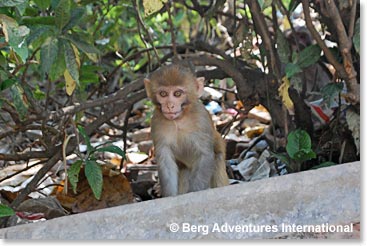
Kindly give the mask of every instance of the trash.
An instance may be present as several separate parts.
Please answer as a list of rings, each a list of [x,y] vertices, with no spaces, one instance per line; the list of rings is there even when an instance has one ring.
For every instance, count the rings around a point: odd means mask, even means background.
[[[264,161],[258,168],[252,176],[250,180],[251,181],[259,180],[264,178],[268,178],[269,176],[270,170],[270,166],[268,162],[269,161]]]
[[[237,165],[238,170],[244,179],[246,181],[250,181],[253,175],[258,168],[259,167],[259,163],[257,159],[255,157],[251,157],[251,158],[243,160],[242,162]]]
[[[218,102],[213,101],[209,102],[206,106],[205,104],[205,107],[211,114],[218,114],[216,113],[222,112],[222,107],[217,103]]]
[[[266,109],[264,106],[260,105],[258,106],[256,106],[249,111],[248,116],[250,118],[256,119],[260,121],[262,123],[268,124],[271,122],[271,118],[270,114]]]

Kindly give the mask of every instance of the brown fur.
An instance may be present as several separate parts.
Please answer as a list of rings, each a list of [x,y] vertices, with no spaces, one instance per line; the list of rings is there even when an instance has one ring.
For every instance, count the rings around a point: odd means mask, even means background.
[[[152,99],[153,103],[157,106],[154,112],[151,124],[152,128],[152,136],[156,153],[156,157],[159,167],[159,175],[161,186],[163,196],[171,196],[179,194],[227,185],[228,185],[228,179],[225,168],[225,143],[218,132],[215,129],[209,114],[202,103],[198,99],[202,92],[203,88],[203,80],[197,79],[189,70],[175,65],[171,65],[162,68],[156,72],[148,79],[144,80],[148,96]],[[178,98],[172,95],[177,89],[184,90],[184,94]],[[173,116],[169,113],[162,112],[162,109],[168,111],[171,109],[175,112],[181,111]],[[159,93],[163,90],[167,91],[170,96],[161,97]]]

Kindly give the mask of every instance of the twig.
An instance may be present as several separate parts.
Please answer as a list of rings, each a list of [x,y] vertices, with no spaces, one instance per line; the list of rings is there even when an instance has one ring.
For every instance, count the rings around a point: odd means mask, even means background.
[[[154,44],[153,40],[149,32],[146,27],[142,18],[139,11],[139,7],[138,2],[137,0],[134,0],[132,1],[136,12],[137,18],[139,25],[138,24],[138,29],[141,39],[147,48],[148,48],[148,44],[146,42],[142,33],[141,32],[140,28],[141,26],[146,34],[146,35],[150,44],[153,48],[154,53],[156,57],[158,64],[160,61],[159,56]],[[150,60],[149,52],[148,55],[148,60]]]
[[[238,90],[241,95],[245,98],[252,96],[254,91],[254,88],[250,87],[248,83],[247,84],[247,79],[243,76],[240,70],[239,70],[235,67],[229,62],[224,60],[220,60],[215,58],[203,55],[204,56],[198,56],[186,59],[197,65],[208,65],[220,67],[225,73],[235,81],[237,85],[242,85],[237,87]]]
[[[258,32],[261,37],[263,42],[264,42],[265,49],[268,53],[268,58],[270,62],[270,69],[279,80],[281,78],[280,71],[280,70],[277,64],[281,64],[278,61],[273,43],[272,43],[265,19],[263,15],[262,14],[259,4],[257,0],[248,0],[250,9],[252,14],[252,19],[253,17],[255,27],[257,28]]]
[[[1,179],[0,178],[0,183],[15,176],[36,166],[42,164],[42,161],[39,161],[34,164],[29,166],[27,166],[24,168],[9,175]]]
[[[45,165],[37,172],[33,178],[28,184],[19,194],[14,200],[11,204],[11,207],[14,208],[18,207],[26,198],[28,194],[35,190],[36,186],[37,188],[38,183],[42,178],[57,162],[60,159],[61,155],[61,151],[59,150],[53,157],[49,159]]]
[[[127,137],[128,125],[128,121],[131,115],[131,113],[133,109],[133,105],[129,105],[131,106],[127,109],[124,121],[123,134],[123,145],[124,143],[123,150],[126,155],[127,145]],[[126,158],[122,158],[120,162],[120,171],[122,170],[125,159]]]
[[[309,8],[310,8],[308,0],[302,0],[303,9],[306,23],[306,25],[312,36],[323,51],[325,55],[328,60],[341,75],[344,78],[346,74],[343,66],[339,63],[321,38],[318,32],[315,28],[312,22],[312,21]]]
[[[356,14],[357,4],[357,0],[353,0],[352,3],[352,7],[350,17],[349,17],[350,19],[348,31],[348,36],[351,40],[352,39],[354,34],[354,30]]]
[[[65,183],[63,191],[63,194],[67,194],[68,188],[68,177],[67,168],[66,153],[66,149],[70,139],[74,135],[66,135],[66,133],[65,131],[64,139],[62,147],[62,152],[63,162],[65,174]]]
[[[338,162],[339,160],[339,164],[341,164],[344,156],[345,148],[346,144],[346,140],[344,140],[342,144],[340,154]]]
[[[359,85],[357,79],[357,73],[354,68],[353,63],[352,54],[351,56],[352,40],[348,36],[346,31],[338,9],[335,4],[334,0],[329,0],[325,3],[329,5],[328,9],[332,17],[331,19],[333,23],[336,28],[339,44],[339,49],[342,55],[343,59],[343,70],[345,73],[343,77],[346,81],[347,86],[348,90],[348,95],[346,96],[350,102],[354,104],[358,104],[360,100],[360,90]]]
[[[51,153],[47,156],[52,156],[42,168],[38,171],[34,177],[16,198],[11,204],[11,208],[16,208],[26,198],[28,194],[35,190],[39,182],[47,173],[62,157],[62,150],[61,146],[57,146],[53,148]],[[85,128],[86,133],[89,135],[97,129],[101,125],[106,121],[116,115],[121,113],[127,109],[127,105],[131,105],[145,97],[146,95],[145,90],[132,96],[125,95],[127,98],[122,102],[117,103],[112,107],[103,115],[87,126]],[[67,146],[66,153],[68,154],[74,151],[78,145],[77,138],[73,138]],[[2,155],[0,154],[0,160]]]
[[[178,59],[178,56],[176,44],[176,39],[175,35],[173,22],[172,17],[171,10],[171,1],[167,1],[166,0],[165,5],[168,15],[168,23],[170,27],[171,38],[172,48],[175,60],[176,59]]]

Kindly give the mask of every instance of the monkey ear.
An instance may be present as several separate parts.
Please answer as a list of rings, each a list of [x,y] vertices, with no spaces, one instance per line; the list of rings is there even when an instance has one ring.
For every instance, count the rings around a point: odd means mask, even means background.
[[[204,77],[200,77],[195,80],[197,80],[197,84],[198,90],[197,89],[198,98],[199,98],[203,95],[204,91],[204,85],[205,79]]]
[[[148,97],[151,98],[152,98],[151,95],[152,97],[151,92],[151,81],[149,79],[145,78],[144,79],[144,83],[146,92]]]

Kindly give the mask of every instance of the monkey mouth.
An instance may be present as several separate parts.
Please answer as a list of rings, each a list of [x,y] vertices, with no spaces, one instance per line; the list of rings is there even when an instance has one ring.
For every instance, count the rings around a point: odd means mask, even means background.
[[[182,111],[183,110],[176,112],[163,112],[163,114],[167,119],[172,120],[176,119],[181,115]]]

